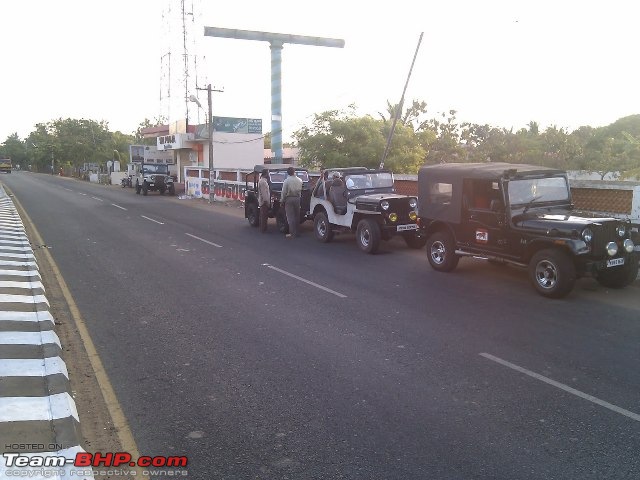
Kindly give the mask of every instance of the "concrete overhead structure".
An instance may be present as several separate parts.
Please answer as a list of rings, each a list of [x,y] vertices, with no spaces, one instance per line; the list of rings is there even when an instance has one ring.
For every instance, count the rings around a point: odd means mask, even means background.
[[[275,163],[282,159],[282,118],[281,95],[282,88],[281,75],[281,54],[284,43],[343,48],[345,43],[343,39],[337,39],[266,32],[209,27],[204,26],[204,36],[260,41],[266,41],[270,43],[271,55],[271,136],[272,152]]]

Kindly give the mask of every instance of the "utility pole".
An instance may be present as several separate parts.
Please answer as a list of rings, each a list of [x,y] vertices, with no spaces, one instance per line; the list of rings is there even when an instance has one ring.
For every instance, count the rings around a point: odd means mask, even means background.
[[[212,88],[211,84],[208,84],[206,88],[202,88],[196,87],[196,90],[207,90],[208,102],[207,126],[208,134],[208,160],[210,172],[209,185],[209,204],[213,201],[212,192],[214,185],[215,175],[213,161],[213,127],[212,104],[212,92],[224,92],[224,89]]]

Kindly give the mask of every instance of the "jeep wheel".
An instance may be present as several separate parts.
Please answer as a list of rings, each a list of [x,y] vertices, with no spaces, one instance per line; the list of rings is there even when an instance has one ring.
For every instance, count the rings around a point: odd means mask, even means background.
[[[314,218],[314,233],[317,240],[323,243],[326,243],[331,241],[333,237],[333,232],[332,230],[326,214],[323,212],[318,212]]]
[[[415,233],[411,232],[412,233],[407,233],[403,235],[406,243],[409,248],[416,249],[421,249],[425,246],[427,242],[427,238],[422,236],[423,237],[418,237]]]
[[[163,187],[159,188],[159,191],[160,195],[164,195],[165,193],[165,189],[166,188]]]
[[[140,194],[141,190],[141,187],[138,182],[136,182],[135,189],[136,194]]]
[[[357,246],[364,252],[372,254],[376,253],[380,245],[381,239],[381,232],[378,224],[374,220],[368,219],[361,219],[357,226],[356,235]]]
[[[172,183],[169,187],[169,193],[171,196],[175,196],[175,187]]]
[[[632,256],[630,259],[625,259],[627,263],[621,267],[600,271],[596,278],[601,285],[608,288],[623,288],[634,282],[638,275],[639,268],[638,259]]]
[[[251,227],[258,227],[259,223],[259,211],[257,203],[252,202],[247,204],[246,215],[248,221]]]
[[[437,271],[444,272],[449,272],[453,270],[457,267],[459,261],[459,257],[455,252],[455,242],[451,235],[446,232],[440,231],[434,233],[428,238],[426,243],[428,255],[428,260],[432,268]]]
[[[142,186],[142,192],[145,197],[148,193],[148,191],[149,187],[147,182],[145,181]]]
[[[280,208],[277,213],[276,215],[276,219],[277,227],[279,232],[285,234],[289,233],[289,228],[288,224],[284,210],[284,208]]]
[[[529,270],[530,278],[536,291],[544,296],[552,298],[560,298],[565,296],[573,289],[576,279],[576,271],[574,263],[566,252],[556,249],[547,249],[537,252],[532,258],[529,265]]]

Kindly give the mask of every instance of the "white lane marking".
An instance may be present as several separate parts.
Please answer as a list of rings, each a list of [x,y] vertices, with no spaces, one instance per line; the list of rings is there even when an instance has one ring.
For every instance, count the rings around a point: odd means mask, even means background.
[[[0,239],[5,240],[17,240],[22,239],[27,242],[28,242],[28,238],[24,232],[24,231],[19,234],[11,234],[13,235],[3,234],[7,232],[3,232],[2,236],[0,234]]]
[[[79,421],[76,405],[68,392],[56,394],[42,397],[8,397],[0,398],[0,421],[5,422],[28,421],[43,421],[67,418],[72,416]]]
[[[40,289],[44,290],[43,284],[39,281],[26,281],[22,282],[18,281],[0,281],[0,288],[11,288],[34,289]],[[0,275],[2,274],[0,270]]]
[[[125,210],[126,212],[127,208],[120,206],[116,204],[112,203],[111,205],[122,210]]]
[[[0,359],[0,377],[43,377],[56,374],[64,374],[68,379],[68,373],[65,362],[58,356],[38,359]]]
[[[86,196],[88,195],[85,193],[79,192],[78,191],[79,195]]]
[[[37,263],[34,261],[28,261],[30,262],[24,261],[25,262],[18,261],[0,260],[0,266],[32,266],[37,267]]]
[[[21,253],[14,253],[0,252],[0,257],[5,258],[28,259],[35,259],[35,258],[33,254]]]
[[[24,253],[29,252],[33,253],[33,251],[30,246],[24,247],[26,246],[12,246],[8,245],[0,244],[0,250],[13,251],[23,252]]]
[[[141,215],[141,217],[158,224],[163,225],[164,225],[164,223],[159,221],[143,215]]]
[[[103,202],[103,199],[93,196],[91,198],[96,200],[99,201]]]
[[[0,332],[0,344],[5,345],[37,345],[56,344],[61,348],[61,344],[59,338],[56,333],[50,330],[46,330],[41,332],[28,332],[14,331]]]
[[[0,322],[4,321],[9,322],[43,322],[47,321],[53,323],[54,321],[52,314],[48,311],[27,312],[7,311],[0,311]]]
[[[219,248],[223,248],[221,247],[223,246],[215,243],[199,237],[188,233],[186,233],[184,234],[192,238],[196,239],[200,241]]]
[[[0,303],[23,303],[28,304],[45,303],[48,305],[50,305],[45,295],[18,295],[4,294],[0,294]]]
[[[10,239],[4,239],[0,237],[0,248],[2,248],[8,245],[25,246],[30,246],[30,245],[29,241],[28,241],[25,236],[25,240],[19,241],[21,240],[14,240],[15,237],[9,240]]]
[[[10,276],[31,277],[40,277],[38,270],[16,270],[0,269],[0,276]]]
[[[68,191],[72,191],[74,190],[64,187],[63,188]]]
[[[337,296],[341,298],[347,298],[347,296],[345,295],[318,284],[276,267],[268,264],[264,264],[262,265],[279,272],[290,277],[310,285],[327,292]]]
[[[480,353],[479,355],[507,367],[541,381],[596,404],[637,421],[640,421],[640,415],[617,406],[593,396],[580,391],[561,383],[551,379],[499,358],[487,353]]]

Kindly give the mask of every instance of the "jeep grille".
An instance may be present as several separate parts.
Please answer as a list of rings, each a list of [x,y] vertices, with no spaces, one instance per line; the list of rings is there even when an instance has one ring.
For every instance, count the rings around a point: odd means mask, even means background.
[[[605,256],[606,244],[612,241],[616,242],[621,238],[616,234],[616,229],[619,224],[616,222],[609,222],[611,221],[596,226],[595,224],[592,228],[593,232],[592,249],[592,253],[601,256]]]

